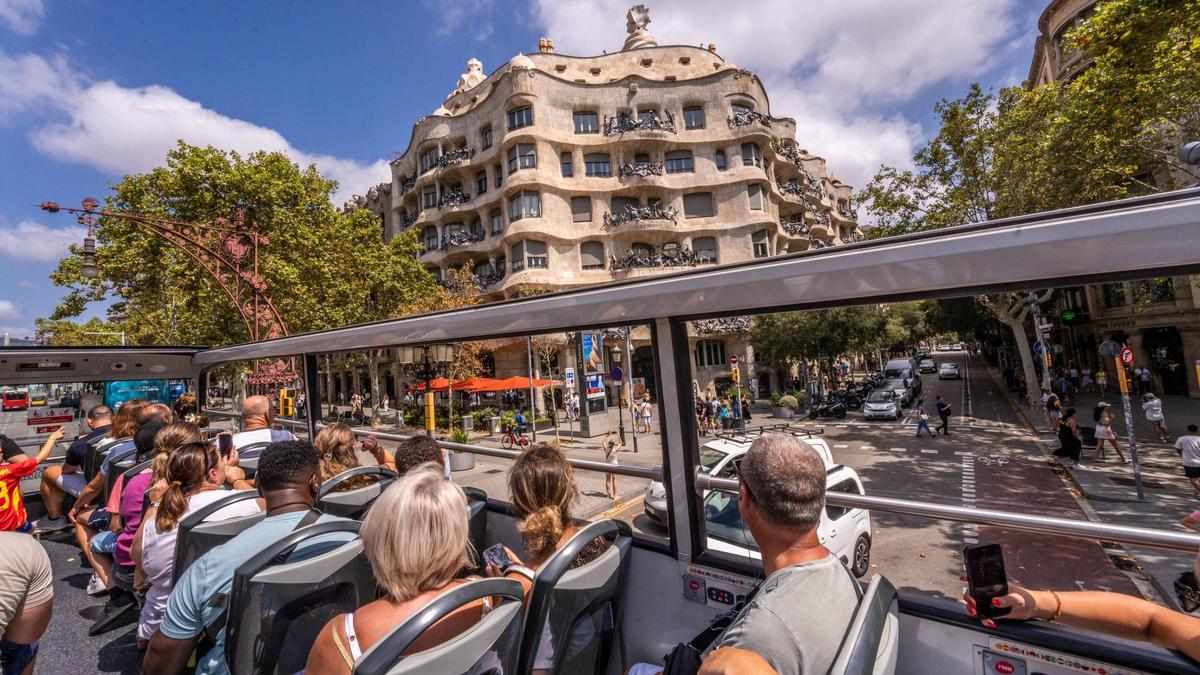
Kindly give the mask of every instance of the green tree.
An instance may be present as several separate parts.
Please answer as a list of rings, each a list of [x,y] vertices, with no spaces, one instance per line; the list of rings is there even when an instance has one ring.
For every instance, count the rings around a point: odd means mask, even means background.
[[[750,341],[754,345],[756,359],[785,370],[808,361],[816,361],[821,369],[828,369],[834,359],[840,356],[873,351],[883,345],[888,320],[880,306],[864,305],[816,310],[780,313],[761,316],[755,320],[750,333]]]
[[[46,337],[49,345],[54,346],[89,345],[121,346],[121,327],[96,317],[82,323],[66,320],[53,320],[42,318],[36,320],[37,333]]]
[[[322,178],[313,167],[301,168],[280,152],[256,152],[245,157],[233,152],[190,146],[182,142],[167,154],[165,166],[122,179],[107,199],[105,209],[208,224],[241,210],[270,241],[260,252],[260,272],[291,334],[402,315],[438,302],[445,294],[415,259],[417,244],[411,232],[385,245],[378,222],[366,209],[340,214],[329,202],[337,183]],[[96,229],[99,275],[91,280],[80,276],[78,250],[62,260],[51,279],[69,290],[50,320],[70,319],[82,313],[90,303],[115,296],[114,310],[124,318],[117,324],[128,333],[132,343],[222,345],[246,340],[249,334],[228,295],[185,251],[129,222],[115,218],[101,218]]]

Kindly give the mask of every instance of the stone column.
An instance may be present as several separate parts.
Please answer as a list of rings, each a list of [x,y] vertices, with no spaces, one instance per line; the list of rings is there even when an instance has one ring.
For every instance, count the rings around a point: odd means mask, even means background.
[[[1183,346],[1184,366],[1187,370],[1188,394],[1189,398],[1200,398],[1200,383],[1197,379],[1199,375],[1197,365],[1200,361],[1200,328],[1187,328],[1180,330]]]

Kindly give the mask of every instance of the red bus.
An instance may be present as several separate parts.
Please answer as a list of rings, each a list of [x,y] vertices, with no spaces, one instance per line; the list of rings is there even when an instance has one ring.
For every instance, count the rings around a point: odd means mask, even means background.
[[[3,392],[2,399],[2,411],[19,410],[26,410],[30,404],[29,391],[21,389],[22,390],[10,390]]]

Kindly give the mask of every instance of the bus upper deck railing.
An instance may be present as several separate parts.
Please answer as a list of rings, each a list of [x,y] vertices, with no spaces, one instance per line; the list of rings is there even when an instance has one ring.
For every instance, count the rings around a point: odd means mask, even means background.
[[[1068,519],[891,498],[828,491],[826,499],[829,504],[895,514],[966,523],[1093,540],[1097,540],[1193,553],[1200,549],[1200,535],[1088,521],[1080,521]],[[662,481],[661,468],[628,466],[575,458],[567,458],[572,467],[577,469]],[[521,451],[439,441],[439,445],[451,450],[514,460]],[[738,490],[738,480],[711,477],[697,469],[695,484],[698,490]],[[354,428],[353,432],[359,436],[374,435],[382,440],[403,441],[413,436]],[[294,427],[307,427],[305,422],[277,417],[278,424]],[[235,418],[242,416],[236,412],[205,409],[206,413]]]

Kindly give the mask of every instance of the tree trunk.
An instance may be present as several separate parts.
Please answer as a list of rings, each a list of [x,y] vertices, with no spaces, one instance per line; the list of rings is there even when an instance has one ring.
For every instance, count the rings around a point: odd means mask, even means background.
[[[373,427],[378,427],[380,423],[378,411],[380,398],[379,373],[380,351],[372,349],[367,351],[367,361],[369,381],[369,390],[371,394],[371,418]]]
[[[1026,383],[1026,399],[1032,405],[1040,403],[1040,385],[1038,381],[1028,337],[1025,331],[1024,319],[1026,312],[1022,312],[1016,319],[1010,315],[1001,316],[995,312],[998,320],[1010,329],[1021,361],[1021,369],[1024,374]]]

